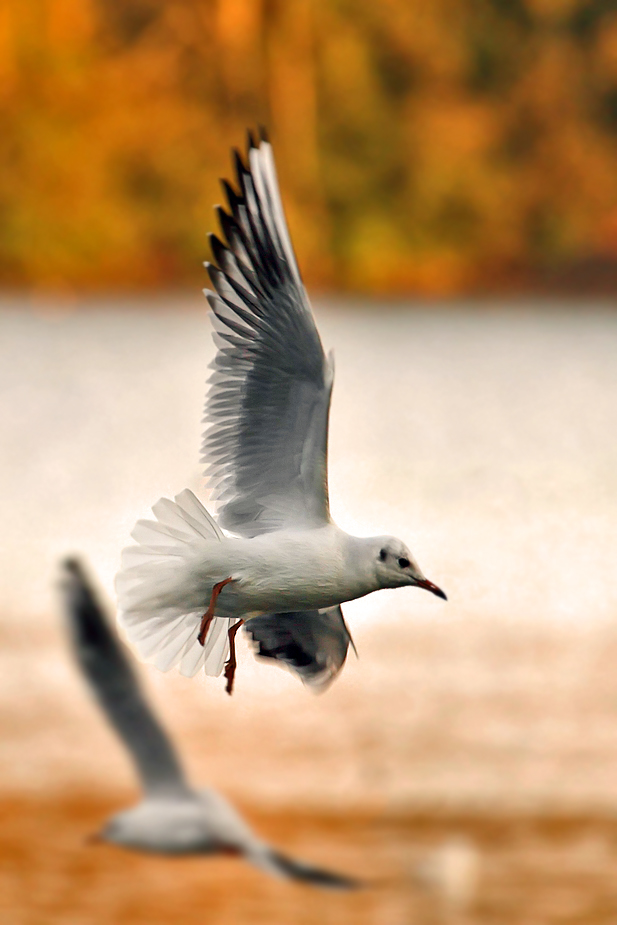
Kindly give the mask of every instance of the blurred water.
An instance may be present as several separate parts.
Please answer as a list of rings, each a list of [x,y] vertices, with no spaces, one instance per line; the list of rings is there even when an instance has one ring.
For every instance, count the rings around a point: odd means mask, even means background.
[[[234,698],[226,698],[220,679],[185,679],[148,668],[148,688],[196,775],[251,803],[406,806],[431,799],[439,805],[617,805],[613,771],[617,761],[615,580],[617,501],[617,316],[597,306],[416,307],[321,305],[316,310],[325,346],[335,348],[337,371],[332,414],[330,484],[333,515],[343,527],[363,533],[393,532],[408,540],[426,574],[448,591],[448,604],[416,589],[381,592],[344,608],[360,652],[323,698],[313,698],[292,676],[256,663],[242,643]],[[84,553],[109,591],[122,547],[137,517],[147,516],[153,501],[189,486],[203,495],[198,455],[204,384],[212,348],[202,301],[101,302],[80,313],[47,303],[30,306],[5,299],[0,312],[0,403],[3,421],[0,694],[0,790],[125,786],[131,778],[125,757],[87,697],[66,653],[52,591],[56,560],[67,552]]]
[[[446,308],[335,306],[319,305],[318,318],[325,346],[336,351],[336,382],[332,412],[330,482],[333,514],[342,526],[362,534],[392,532],[408,540],[426,574],[448,591],[448,607],[418,591],[384,592],[348,607],[353,619],[481,615],[522,619],[597,620],[612,616],[617,596],[614,568],[617,551],[617,315],[599,307],[511,305],[497,311],[470,305]],[[156,304],[104,301],[72,314],[50,303],[38,303],[34,311],[6,298],[0,307],[0,409],[4,438],[0,469],[3,515],[0,597],[5,615],[41,617],[50,610],[50,578],[58,555],[83,550],[109,586],[132,525],[162,495],[171,495],[188,486],[203,494],[198,456],[204,384],[213,347],[203,304],[171,299]]]

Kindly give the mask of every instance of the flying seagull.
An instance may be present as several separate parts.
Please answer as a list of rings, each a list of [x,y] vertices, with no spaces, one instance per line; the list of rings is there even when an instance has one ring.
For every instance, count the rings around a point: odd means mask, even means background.
[[[229,211],[216,208],[225,242],[214,235],[209,237],[216,264],[206,264],[214,290],[206,293],[212,312],[216,353],[206,404],[204,458],[218,516],[216,521],[189,490],[153,505],[154,521],[139,521],[131,534],[138,544],[125,548],[116,582],[121,626],[142,658],[151,659],[163,671],[179,664],[180,672],[191,677],[203,666],[207,674],[219,675],[224,668],[230,693],[235,669],[234,639],[241,623],[266,616],[270,629],[284,615],[295,613],[312,625],[342,603],[384,588],[419,586],[445,599],[444,591],[426,579],[404,542],[391,536],[356,538],[339,529],[330,517],[327,482],[327,445],[329,412],[334,373],[332,356],[325,356],[293,250],[279,194],[271,145],[263,131],[257,141],[249,134],[246,162],[235,152],[237,189],[222,181]]]
[[[231,805],[213,789],[195,790],[187,783],[174,748],[145,700],[122,646],[106,618],[79,562],[71,558],[63,564],[61,587],[72,645],[77,662],[107,718],[123,741],[131,756],[145,792],[143,799],[135,806],[112,817],[98,838],[138,850],[171,854],[209,854],[222,853],[240,855],[256,866],[276,876],[307,882],[315,886],[338,889],[353,889],[360,885],[357,881],[298,861],[279,852],[258,838]]]

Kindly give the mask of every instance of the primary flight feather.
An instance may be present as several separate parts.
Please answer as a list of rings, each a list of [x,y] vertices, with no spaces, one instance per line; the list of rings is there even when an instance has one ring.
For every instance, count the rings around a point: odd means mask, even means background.
[[[327,479],[328,419],[333,380],[333,360],[325,355],[294,254],[281,203],[271,145],[263,132],[258,143],[250,135],[246,163],[235,153],[237,190],[223,182],[229,211],[217,208],[224,242],[212,234],[211,245],[217,265],[207,264],[214,291],[205,291],[211,307],[216,348],[206,405],[203,457],[218,518],[214,520],[191,491],[185,490],[172,501],[161,499],[153,508],[156,521],[139,521],[132,535],[138,545],[124,549],[117,587],[121,623],[138,652],[164,671],[177,664],[183,674],[193,675],[203,666],[207,674],[219,675],[224,668],[230,693],[235,669],[234,637],[240,625],[248,620],[247,630],[267,657],[280,659],[316,688],[329,683],[343,664],[350,638],[338,605],[380,589],[416,585],[445,598],[444,592],[425,578],[405,544],[392,536],[358,538],[341,531],[330,518]]]

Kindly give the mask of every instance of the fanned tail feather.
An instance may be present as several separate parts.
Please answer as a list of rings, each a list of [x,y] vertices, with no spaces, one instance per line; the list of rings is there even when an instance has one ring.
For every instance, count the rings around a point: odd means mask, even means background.
[[[129,640],[142,658],[151,661],[162,671],[167,671],[177,664],[182,675],[192,677],[203,667],[208,675],[219,676],[229,653],[228,632],[235,619],[217,617],[213,620],[203,648],[197,639],[201,618],[208,605],[203,593],[203,576],[197,567],[207,556],[208,547],[223,540],[223,534],[214,520],[192,492],[186,489],[172,500],[162,498],[153,507],[154,521],[139,520],[131,535],[138,545],[128,547],[122,552],[121,568],[116,580],[119,608],[118,620]]]

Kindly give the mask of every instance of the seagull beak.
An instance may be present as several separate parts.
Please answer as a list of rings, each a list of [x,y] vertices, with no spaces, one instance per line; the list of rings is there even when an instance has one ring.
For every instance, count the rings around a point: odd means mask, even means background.
[[[427,590],[444,600],[447,600],[446,594],[437,586],[433,583],[426,579],[419,580],[414,583],[419,587]]]

